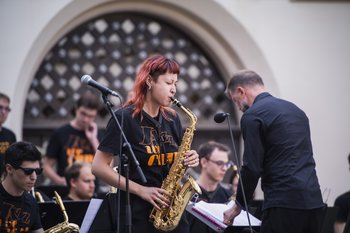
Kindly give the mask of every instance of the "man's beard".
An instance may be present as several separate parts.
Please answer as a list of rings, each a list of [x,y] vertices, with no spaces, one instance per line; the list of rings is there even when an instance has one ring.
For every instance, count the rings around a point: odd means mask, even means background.
[[[242,110],[243,114],[245,111],[249,109],[249,105],[244,103],[242,106],[241,112]]]

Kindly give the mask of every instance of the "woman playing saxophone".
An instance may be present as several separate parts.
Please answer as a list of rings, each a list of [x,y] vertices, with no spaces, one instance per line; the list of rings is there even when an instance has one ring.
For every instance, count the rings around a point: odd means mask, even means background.
[[[143,184],[131,161],[130,166],[129,186],[130,194],[130,201],[132,216],[132,233],[147,232],[160,232],[149,220],[149,216],[153,208],[159,210],[170,205],[171,196],[166,190],[161,188],[162,183],[166,178],[177,155],[183,137],[182,126],[177,113],[169,107],[175,95],[178,76],[180,70],[179,66],[175,61],[160,55],[153,55],[145,60],[140,67],[134,83],[133,95],[122,108],[116,111],[116,115],[120,123],[123,115],[123,131],[134,153],[148,182]],[[114,121],[110,120],[105,134],[96,152],[92,166],[93,173],[105,182],[121,190],[121,202],[119,207],[120,213],[120,232],[125,232],[125,171],[120,169],[120,174],[116,173],[109,165],[114,155],[128,153],[121,142],[119,129]],[[183,166],[188,167],[196,167],[199,163],[198,155],[196,151],[188,149],[184,154]],[[178,232],[185,233],[189,232],[188,225],[183,215],[180,222],[172,232]]]

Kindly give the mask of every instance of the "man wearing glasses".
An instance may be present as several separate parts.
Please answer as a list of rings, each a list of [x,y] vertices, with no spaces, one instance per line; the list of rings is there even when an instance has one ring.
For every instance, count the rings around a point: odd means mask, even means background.
[[[200,145],[197,151],[199,155],[201,172],[197,180],[196,180],[202,191],[197,200],[198,201],[202,200],[211,203],[223,203],[227,202],[232,195],[232,190],[225,188],[220,184],[224,178],[227,170],[233,166],[233,162],[229,160],[230,149],[225,145],[214,141],[210,141]],[[190,232],[200,232],[204,233],[215,232],[203,223],[192,216],[189,216],[188,218],[190,225]]]
[[[1,183],[0,188],[0,232],[28,232],[41,233],[43,230],[40,219],[38,207],[36,199],[29,193],[33,188],[38,176],[42,173],[42,169],[40,165],[41,158],[41,154],[33,144],[25,142],[15,142],[6,151],[4,157],[5,166],[4,179]]]
[[[4,122],[7,120],[8,115],[11,110],[9,106],[10,102],[10,98],[5,94],[0,92],[0,178],[4,170],[4,166],[3,161],[4,154],[7,149],[12,143],[16,142],[16,137],[14,133],[9,129],[5,127],[3,127]]]

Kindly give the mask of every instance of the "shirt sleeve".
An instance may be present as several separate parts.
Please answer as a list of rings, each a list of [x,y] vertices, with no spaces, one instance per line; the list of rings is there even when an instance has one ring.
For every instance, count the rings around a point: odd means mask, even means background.
[[[349,206],[348,206],[346,201],[344,197],[345,197],[344,195],[339,197],[335,200],[335,202],[334,206],[339,208],[337,215],[336,220],[340,222],[346,222],[347,220],[348,215],[350,212]],[[348,198],[350,198],[350,194],[349,194]],[[348,202],[350,202],[349,200]]]
[[[238,183],[237,195],[236,199],[239,205],[244,209],[244,205],[243,192],[245,193],[247,204],[252,200],[256,186],[261,175],[262,171],[264,156],[264,148],[262,135],[263,129],[263,124],[262,120],[255,116],[251,114],[243,114],[241,121],[241,125],[244,142],[244,146],[243,163],[241,170],[241,177],[239,185]],[[240,182],[243,184],[244,190],[242,190]]]

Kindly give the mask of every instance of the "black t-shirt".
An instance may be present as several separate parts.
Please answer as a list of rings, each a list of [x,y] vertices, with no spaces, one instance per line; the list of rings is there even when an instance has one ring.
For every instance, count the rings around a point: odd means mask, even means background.
[[[350,214],[350,191],[343,194],[336,198],[334,206],[339,208],[339,209],[336,220],[340,222],[346,222],[349,214]]]
[[[232,190],[228,189],[225,188],[220,185],[218,185],[218,187],[213,191],[209,192],[205,190],[205,189],[201,187],[202,194],[199,194],[198,199],[197,198],[196,202],[203,201],[210,203],[226,203],[232,195]],[[187,216],[189,222],[190,228],[190,232],[193,233],[213,233],[217,232],[213,230],[201,221],[189,213]]]
[[[57,160],[57,174],[63,177],[66,167],[71,165],[76,161],[83,161],[88,163],[92,163],[94,157],[95,151],[89,140],[87,138],[83,130],[78,130],[74,128],[69,124],[67,124],[55,130],[52,135],[49,142],[47,149],[46,156]]]
[[[1,127],[0,130],[0,177],[4,169],[4,156],[5,152],[10,145],[15,142],[16,142],[16,137],[14,133],[10,130],[4,127]]]
[[[26,192],[24,192],[22,196],[15,197],[6,192],[1,183],[0,186],[0,232],[28,232],[40,229],[42,227],[39,214],[38,206],[36,201],[33,196]]]
[[[168,174],[169,168],[177,154],[178,148],[180,146],[183,132],[182,131],[181,123],[177,114],[174,116],[168,113],[168,117],[172,120],[167,120],[160,114],[158,119],[150,117],[146,112],[142,112],[143,118],[139,115],[132,117],[133,106],[130,106],[116,111],[116,115],[127,139],[134,153],[147,180],[147,184],[142,184],[139,176],[135,169],[134,163],[130,161],[130,179],[145,186],[154,187],[160,187],[163,181]],[[153,206],[136,195],[130,194],[130,200],[132,216],[132,230],[134,233],[143,232],[158,232],[149,220],[149,216]],[[116,155],[123,153],[129,155],[128,149],[122,147],[120,131],[114,120],[110,120],[103,138],[98,149],[102,151]],[[121,224],[125,224],[125,192],[121,192],[121,204],[120,208],[121,214]],[[173,232],[179,232],[183,233],[188,232],[188,227],[187,222],[183,217],[178,226]],[[124,225],[121,225],[121,232],[124,232]],[[120,172],[125,175],[123,170]],[[123,114],[123,123],[121,121]]]

